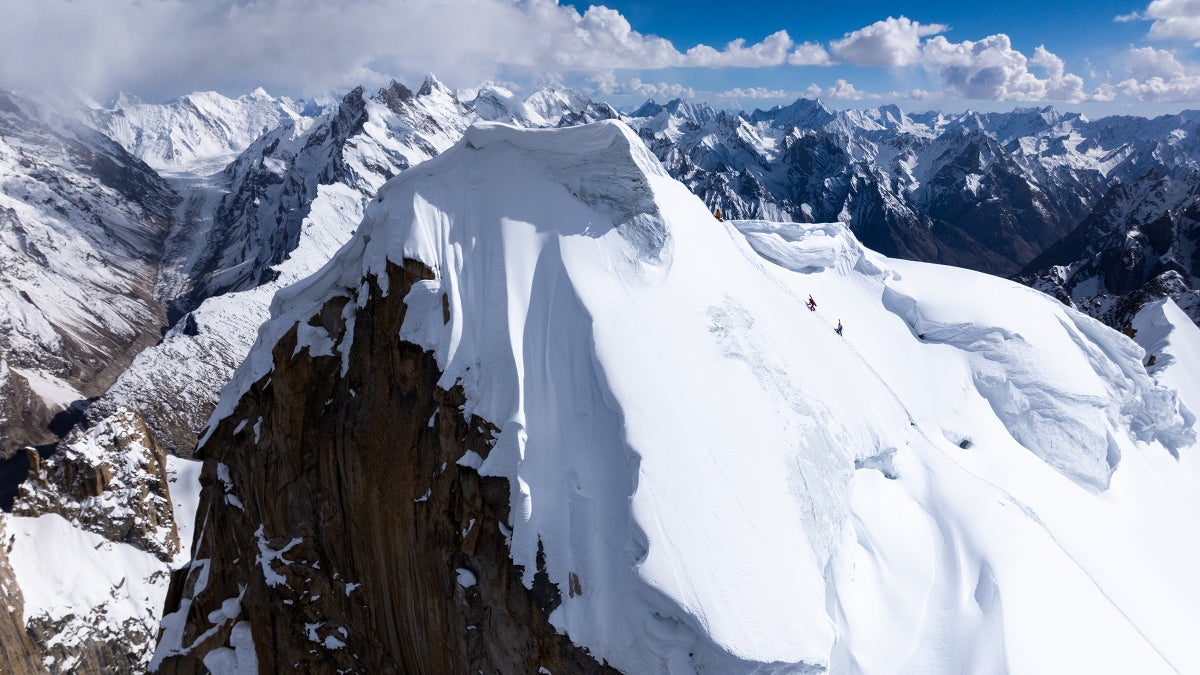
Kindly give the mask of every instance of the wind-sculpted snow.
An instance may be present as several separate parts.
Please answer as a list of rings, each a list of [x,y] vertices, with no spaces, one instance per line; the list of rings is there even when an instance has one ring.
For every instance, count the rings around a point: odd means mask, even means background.
[[[400,336],[435,355],[444,389],[462,386],[464,419],[485,419],[500,430],[486,460],[470,452],[460,463],[509,481],[511,522],[500,524],[528,589],[541,570],[563,592],[549,620],[575,643],[624,672],[1187,672],[1200,666],[1189,627],[1200,621],[1200,585],[1188,569],[1200,556],[1200,539],[1188,520],[1200,505],[1194,468],[1194,438],[1171,392],[1145,375],[1141,350],[1123,337],[1035,292],[985,275],[885,258],[860,246],[844,225],[720,223],[621,124],[601,123],[551,132],[480,123],[454,148],[384,185],[353,237],[319,273],[276,294],[271,317],[213,414],[209,433],[274,366],[272,347],[299,324],[297,349],[349,358],[357,312],[371,301],[370,283],[386,283],[388,265],[416,260],[433,275],[412,285]],[[337,296],[345,332],[337,340],[309,320]],[[1166,557],[1169,577],[1150,573]]]

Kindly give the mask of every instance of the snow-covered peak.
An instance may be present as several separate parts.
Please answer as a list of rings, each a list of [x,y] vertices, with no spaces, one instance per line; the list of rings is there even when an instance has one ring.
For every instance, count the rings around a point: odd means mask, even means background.
[[[804,130],[809,129],[820,129],[835,118],[835,114],[818,99],[810,99],[800,98],[791,104],[784,106],[780,105],[765,111],[756,109],[748,118],[752,123],[767,122],[773,127],[784,128],[793,127]]]
[[[487,458],[465,456],[460,463],[509,481],[511,522],[501,524],[527,589],[539,574],[564,591],[548,621],[575,643],[624,672],[904,672],[1187,671],[1200,666],[1189,627],[1200,619],[1200,586],[1191,572],[1200,544],[1188,521],[1198,503],[1194,483],[1173,457],[1196,441],[1174,392],[1155,383],[1142,367],[1143,350],[1120,334],[1026,287],[973,272],[888,259],[864,249],[845,225],[716,221],[705,205],[667,175],[628,127],[611,122],[552,131],[479,123],[454,148],[385,184],[352,240],[316,275],[278,294],[256,345],[222,398],[209,433],[273,367],[276,344],[294,330],[297,353],[340,359],[343,377],[354,346],[357,313],[377,302],[405,302],[400,337],[435,356],[443,390],[462,386],[464,417],[479,417],[500,430]],[[409,260],[432,272],[400,299],[388,285],[389,265]],[[345,329],[336,337],[313,319],[336,297]],[[1171,567],[1166,577],[1143,572],[1157,564]]]
[[[429,72],[424,79],[421,86],[418,91],[418,95],[425,96],[432,95],[435,91],[447,96],[454,96],[453,92],[445,85],[433,74]]]
[[[147,104],[124,96],[110,110],[94,110],[89,113],[88,122],[118,142],[130,152],[156,169],[200,173],[220,169],[259,137],[285,122],[300,123],[302,107],[288,98],[273,98],[261,87],[248,94],[234,99],[215,92],[196,92],[162,104]]]

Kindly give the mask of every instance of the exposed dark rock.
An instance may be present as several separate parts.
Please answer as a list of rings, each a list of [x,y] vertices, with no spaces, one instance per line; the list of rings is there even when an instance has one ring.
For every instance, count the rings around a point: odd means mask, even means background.
[[[130,410],[120,410],[87,431],[78,431],[58,445],[58,451],[44,459],[30,447],[24,451],[28,465],[28,478],[22,485],[12,510],[15,515],[34,517],[47,513],[57,513],[77,527],[98,534],[111,541],[127,543],[169,562],[179,550],[180,543],[174,519],[166,471],[166,454],[140,416]]]
[[[295,327],[275,346],[273,374],[253,384],[198,452],[205,460],[199,522],[205,522],[190,571],[174,581],[158,655],[163,673],[205,673],[204,660],[245,659],[252,640],[259,672],[467,673],[600,672],[607,670],[547,623],[547,600],[561,593],[558,588],[525,589],[503,533],[509,522],[509,487],[504,479],[480,476],[473,468],[456,463],[470,451],[486,458],[496,429],[484,419],[462,417],[462,389],[441,390],[435,356],[398,337],[406,309],[402,301],[414,282],[433,277],[425,266],[406,260],[403,268],[389,264],[389,295],[370,278],[370,301],[357,311],[348,371],[342,376],[342,357],[294,353],[297,342]],[[347,302],[336,298],[309,321],[344,339],[340,324],[331,320]]]

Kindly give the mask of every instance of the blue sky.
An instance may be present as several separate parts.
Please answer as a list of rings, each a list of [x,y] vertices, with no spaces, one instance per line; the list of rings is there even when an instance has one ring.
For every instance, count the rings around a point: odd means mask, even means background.
[[[624,106],[682,96],[729,108],[766,107],[804,96],[821,98],[834,107],[867,107],[898,102],[907,110],[1001,110],[1034,105],[1099,114],[1123,112],[1149,115],[1200,107],[1200,0],[969,3],[893,2],[747,3],[707,0],[645,2],[616,0],[597,6],[542,0],[183,0],[0,0],[0,87],[22,91],[61,89],[104,100],[123,90],[153,101],[208,88],[235,96],[260,86],[272,93],[298,97],[386,84],[393,77],[414,86],[429,71],[453,87],[467,88],[492,79],[522,92],[540,84],[560,83]]]

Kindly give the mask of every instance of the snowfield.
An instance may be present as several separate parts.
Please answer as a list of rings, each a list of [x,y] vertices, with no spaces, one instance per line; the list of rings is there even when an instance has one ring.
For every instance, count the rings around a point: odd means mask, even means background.
[[[561,589],[577,583],[550,620],[573,640],[624,672],[887,673],[1200,672],[1199,626],[1200,480],[1192,421],[1198,408],[1200,331],[1169,306],[1147,313],[1138,337],[1161,355],[1148,375],[1138,344],[1046,296],[995,277],[948,267],[891,260],[863,248],[844,225],[716,221],[622,123],[603,122],[558,130],[524,130],[496,123],[477,123],[454,148],[383,185],[354,236],[319,273],[278,293],[258,341],[226,389],[210,424],[230,414],[240,395],[271,370],[271,346],[325,302],[408,257],[422,262],[438,277],[414,286],[401,335],[437,354],[444,388],[461,382],[468,399],[463,415],[478,414],[503,430],[479,472],[508,478],[512,489],[511,554],[531,585],[540,540],[548,574]],[[301,342],[314,351],[335,348],[328,336],[304,334]]]

